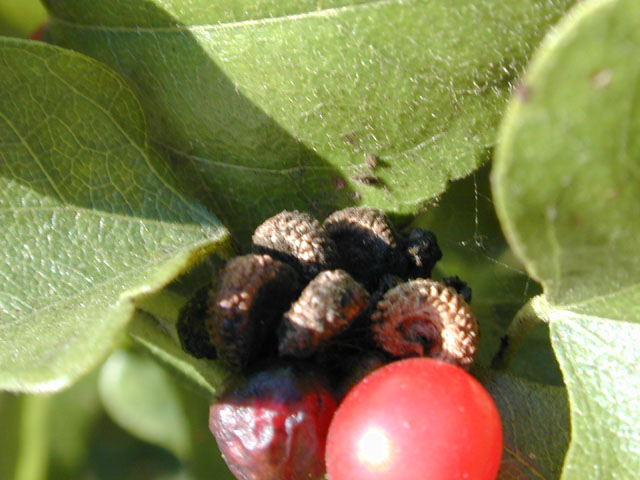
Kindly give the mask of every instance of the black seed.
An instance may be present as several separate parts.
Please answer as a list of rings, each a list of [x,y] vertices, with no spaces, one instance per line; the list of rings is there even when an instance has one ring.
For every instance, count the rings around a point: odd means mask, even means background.
[[[375,311],[378,301],[380,301],[388,290],[397,286],[404,282],[403,278],[393,274],[384,274],[379,280],[376,288],[373,292],[370,297],[369,306],[369,312],[372,313]]]
[[[337,400],[343,399],[350,390],[365,377],[377,369],[383,366],[391,361],[391,357],[377,350],[372,350],[368,351],[361,351],[354,355],[343,355],[337,366],[339,370],[336,372],[337,384],[334,388]]]
[[[442,257],[442,253],[437,242],[435,234],[431,231],[418,228],[412,228],[406,235],[404,242],[405,255],[407,259],[408,271],[409,278],[429,278],[435,265]]]
[[[442,283],[455,289],[458,294],[462,296],[467,303],[470,303],[472,298],[472,290],[466,282],[461,279],[457,276],[449,277],[441,279]]]
[[[180,311],[176,327],[179,339],[183,350],[196,358],[203,358],[214,359],[217,357],[215,349],[210,341],[206,325],[208,306],[207,302],[210,285],[199,290],[194,297],[187,302]]]

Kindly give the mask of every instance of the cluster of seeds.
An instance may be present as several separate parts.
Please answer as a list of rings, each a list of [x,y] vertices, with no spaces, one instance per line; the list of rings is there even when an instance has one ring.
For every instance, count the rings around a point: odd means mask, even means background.
[[[367,207],[352,207],[334,212],[321,223],[306,213],[284,211],[266,220],[256,229],[252,239],[254,253],[237,257],[229,261],[205,301],[198,299],[197,307],[207,310],[205,328],[209,342],[199,341],[197,347],[188,347],[187,339],[193,344],[193,327],[186,321],[180,325],[184,348],[197,356],[211,356],[212,346],[218,358],[236,371],[242,372],[270,358],[323,359],[345,348],[353,353],[379,350],[389,357],[428,356],[468,368],[475,358],[478,340],[477,323],[469,307],[471,290],[457,277],[436,281],[430,278],[433,267],[442,255],[434,232],[415,228],[403,234],[397,233],[383,211]]]
[[[431,279],[432,269],[442,255],[433,231],[415,229],[398,234],[384,213],[369,207],[353,207],[334,212],[322,224],[306,213],[283,211],[259,225],[252,238],[253,253],[231,259],[209,292],[200,293],[184,308],[177,326],[184,349],[198,357],[217,358],[233,369],[249,376],[239,385],[229,390],[210,406],[210,427],[234,476],[242,480],[285,480],[320,479],[324,473],[324,448],[328,427],[339,399],[366,374],[393,359],[414,356],[429,356],[467,369],[475,358],[478,340],[477,322],[469,307],[472,291],[457,276],[439,281]]]

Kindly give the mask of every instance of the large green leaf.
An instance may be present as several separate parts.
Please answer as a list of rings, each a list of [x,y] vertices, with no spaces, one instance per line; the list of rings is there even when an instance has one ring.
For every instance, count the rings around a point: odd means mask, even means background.
[[[99,382],[100,396],[107,411],[115,422],[136,436],[144,440],[166,448],[179,458],[184,459],[189,454],[192,447],[188,422],[180,396],[169,375],[160,365],[151,358],[129,350],[115,350],[102,367]]]
[[[543,285],[544,296],[531,303],[531,314],[550,322],[552,342],[568,388],[572,420],[572,438],[562,478],[591,479],[601,478],[622,479],[635,478],[640,470],[640,374],[639,365],[640,319],[640,258],[637,253],[640,225],[636,220],[640,205],[640,55],[640,4],[634,0],[598,0],[582,4],[540,50],[504,120],[494,172],[494,190],[496,206],[509,241],[529,270]]]
[[[173,452],[181,461],[181,475],[177,478],[192,479],[204,479],[215,478],[220,480],[234,478],[228,470],[217,447],[215,440],[208,427],[207,416],[211,395],[202,395],[203,391],[193,391],[193,385],[178,381],[149,356],[142,355],[134,350],[116,350],[101,369],[100,380],[100,394],[107,410],[112,418],[123,428],[137,437],[166,448]]]
[[[361,202],[401,215],[414,213],[418,206],[444,190],[448,181],[472,173],[483,161],[485,148],[494,142],[495,128],[514,81],[544,33],[575,0],[499,2],[488,0],[352,0],[310,1],[100,0],[44,1],[52,15],[49,40],[83,52],[110,65],[130,81],[148,113],[152,141],[164,149],[180,181],[224,221],[245,245],[252,229],[265,218],[283,209],[300,208],[322,216],[340,206]],[[366,154],[377,154],[381,160],[373,173],[364,164]]]
[[[4,281],[0,297],[0,388],[18,391],[38,392],[56,390],[66,386],[100,362],[117,341],[140,298],[153,293],[212,250],[221,249],[227,238],[226,232],[212,216],[178,190],[169,171],[149,147],[144,116],[137,99],[118,75],[99,63],[76,53],[34,42],[0,39],[0,223],[3,228],[0,237],[0,278]]]
[[[542,385],[505,374],[487,371],[478,371],[478,378],[491,394],[499,410],[503,426],[504,444],[502,461],[498,477],[499,480],[526,480],[555,479],[559,477],[569,440],[569,415],[566,392],[563,388]]]

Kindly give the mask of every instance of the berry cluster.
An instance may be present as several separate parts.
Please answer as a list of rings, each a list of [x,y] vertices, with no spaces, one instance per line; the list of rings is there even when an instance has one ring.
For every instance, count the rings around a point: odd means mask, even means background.
[[[369,207],[353,207],[334,212],[322,224],[306,213],[284,211],[260,224],[252,237],[253,253],[230,260],[208,294],[200,293],[183,311],[178,327],[184,349],[199,357],[216,357],[238,372],[250,374],[247,380],[211,405],[210,427],[232,472],[240,479],[317,479],[324,474],[324,446],[328,426],[338,399],[365,374],[395,358],[429,356],[467,369],[473,362],[477,350],[478,336],[477,322],[468,305],[472,291],[457,277],[436,281],[430,278],[432,269],[442,255],[434,232],[415,228],[403,234],[397,233],[383,212]],[[206,309],[206,323],[198,321]],[[256,366],[272,365],[256,372]]]

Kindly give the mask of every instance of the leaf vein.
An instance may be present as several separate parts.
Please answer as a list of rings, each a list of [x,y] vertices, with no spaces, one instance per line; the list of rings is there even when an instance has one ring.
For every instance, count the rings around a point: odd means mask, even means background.
[[[13,122],[0,111],[0,116],[19,139],[21,143],[27,151],[44,175],[61,202],[65,201],[61,191],[57,187],[55,183],[48,173],[48,172],[35,153],[31,148],[29,144],[26,140],[21,134],[19,130],[13,125]]]
[[[545,476],[533,465],[520,455],[517,451],[505,446],[504,450],[512,456],[519,462],[523,465],[536,477],[541,479],[546,480]]]
[[[183,202],[184,205],[205,222],[210,220],[184,198],[182,194],[171,185],[156,169],[145,150],[133,140],[126,130],[115,120],[110,112],[102,105],[81,91],[57,74],[58,73],[47,64],[47,67],[52,76],[56,78],[77,95],[102,112],[105,116],[138,153],[153,174],[163,186]],[[146,129],[146,125],[143,125],[144,146],[148,148],[148,143]]]

